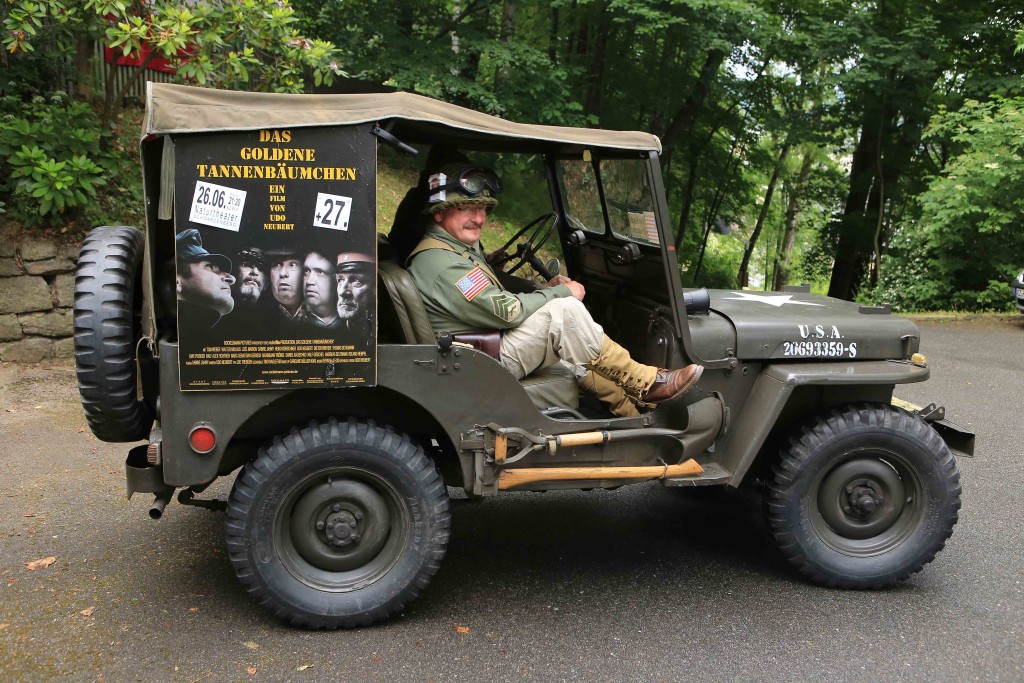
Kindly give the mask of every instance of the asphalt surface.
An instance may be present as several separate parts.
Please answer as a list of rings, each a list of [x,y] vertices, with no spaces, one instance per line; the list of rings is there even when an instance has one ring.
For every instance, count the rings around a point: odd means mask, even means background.
[[[1019,391],[1024,387],[1024,321],[986,320],[922,323],[923,348],[934,371],[930,382],[900,388],[898,397],[920,404],[943,402],[950,418],[978,432],[976,458],[959,460],[964,492],[960,522],[943,552],[921,572],[897,588],[872,593],[826,589],[800,582],[776,554],[754,494],[694,493],[644,483],[610,492],[522,493],[454,507],[451,547],[441,571],[423,596],[400,617],[377,627],[347,632],[307,632],[286,627],[258,608],[239,587],[224,551],[222,515],[171,503],[159,523],[148,519],[149,496],[124,499],[123,446],[99,443],[85,428],[71,366],[0,366],[0,675],[3,680],[210,681],[901,681],[1024,681],[1024,499]],[[29,571],[26,563],[55,556],[52,566]],[[231,481],[223,481],[206,493],[225,497]]]

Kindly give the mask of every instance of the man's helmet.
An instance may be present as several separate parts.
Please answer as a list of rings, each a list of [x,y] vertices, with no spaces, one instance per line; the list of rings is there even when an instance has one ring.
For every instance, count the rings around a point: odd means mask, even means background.
[[[469,205],[481,205],[490,210],[498,204],[495,196],[502,191],[501,179],[492,171],[476,165],[465,163],[446,164],[428,177],[427,186],[428,198],[425,213],[431,214],[455,207]]]

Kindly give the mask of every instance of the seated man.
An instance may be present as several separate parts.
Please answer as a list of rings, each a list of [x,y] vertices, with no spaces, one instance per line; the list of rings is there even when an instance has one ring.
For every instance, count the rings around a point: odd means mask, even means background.
[[[494,173],[468,164],[450,164],[428,177],[429,199],[425,210],[434,221],[410,256],[408,268],[417,285],[434,331],[463,332],[501,329],[499,362],[519,380],[536,370],[562,361],[577,366],[582,388],[607,403],[616,415],[637,415],[636,402],[657,404],[685,393],[699,380],[703,367],[694,364],[681,369],[665,370],[635,362],[626,350],[606,336],[582,303],[585,293],[584,285],[560,275],[536,292],[514,294],[503,288],[478,243],[489,212],[497,203],[495,197],[502,185]]]

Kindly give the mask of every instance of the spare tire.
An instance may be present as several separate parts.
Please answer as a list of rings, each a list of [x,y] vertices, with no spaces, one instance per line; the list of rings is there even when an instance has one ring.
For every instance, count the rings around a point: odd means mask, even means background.
[[[141,274],[144,252],[144,236],[138,229],[126,226],[101,226],[90,231],[82,245],[76,271],[74,305],[74,340],[78,382],[82,403],[88,424],[96,437],[107,442],[129,442],[147,438],[154,418],[152,410],[137,397],[136,349],[141,333]]]

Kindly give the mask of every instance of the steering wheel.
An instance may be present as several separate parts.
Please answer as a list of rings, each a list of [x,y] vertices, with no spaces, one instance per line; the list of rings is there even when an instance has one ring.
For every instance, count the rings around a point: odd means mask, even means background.
[[[531,221],[518,231],[496,251],[505,253],[490,264],[495,268],[500,268],[511,261],[515,261],[513,265],[505,270],[510,275],[529,262],[537,271],[537,266],[540,262],[536,255],[546,242],[551,238],[558,221],[557,213],[551,212],[542,214]],[[509,253],[508,249],[516,242],[528,233],[530,233],[523,243],[518,244],[514,252]]]

